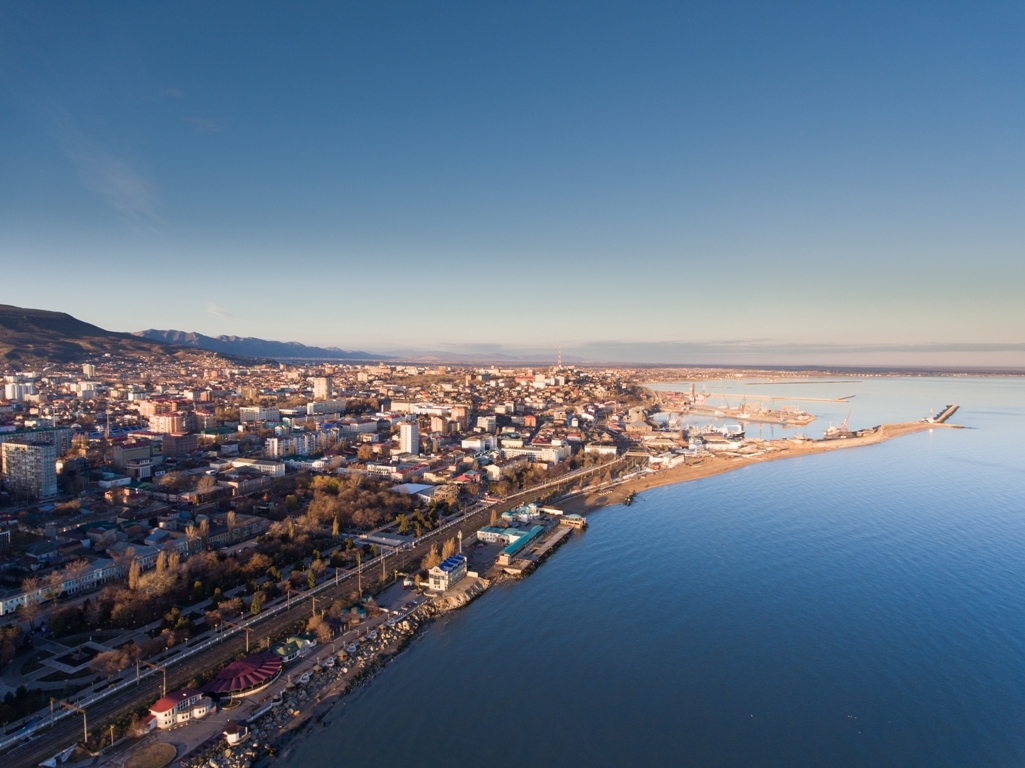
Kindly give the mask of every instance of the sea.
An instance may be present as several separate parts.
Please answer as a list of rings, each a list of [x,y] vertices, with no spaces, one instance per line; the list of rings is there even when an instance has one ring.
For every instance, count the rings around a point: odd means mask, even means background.
[[[282,759],[288,765],[317,768],[347,764],[500,768],[631,766],[891,766],[928,768],[1025,765],[1025,379],[1008,377],[875,377],[797,384],[743,380],[698,383],[697,390],[727,394],[730,405],[754,396],[851,398],[842,402],[796,402],[819,418],[801,430],[748,426],[748,435],[777,436],[798,431],[813,437],[848,417],[851,429],[919,419],[956,402],[961,408],[950,421],[966,429],[937,428],[872,446],[753,465],[722,475],[642,492],[630,506],[610,506],[589,515],[589,525],[526,580],[499,585],[467,607],[438,621],[366,686],[344,700]]]

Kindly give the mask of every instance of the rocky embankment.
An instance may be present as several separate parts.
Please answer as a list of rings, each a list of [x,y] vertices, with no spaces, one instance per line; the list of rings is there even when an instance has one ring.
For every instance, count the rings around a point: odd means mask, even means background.
[[[248,722],[249,733],[244,742],[234,746],[228,746],[222,737],[181,758],[181,768],[249,768],[269,763],[269,758],[276,758],[292,739],[312,723],[319,722],[333,705],[350,690],[364,683],[392,657],[404,648],[422,627],[427,617],[419,611],[391,626],[383,625],[363,638],[352,652],[343,649],[332,655],[329,651],[310,672],[308,682],[300,684],[297,679],[282,692],[280,702],[271,703]]]

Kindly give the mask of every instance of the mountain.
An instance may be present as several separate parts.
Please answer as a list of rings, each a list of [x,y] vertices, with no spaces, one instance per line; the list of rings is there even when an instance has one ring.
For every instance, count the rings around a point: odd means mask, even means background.
[[[231,355],[285,360],[304,359],[331,360],[377,360],[388,359],[384,356],[357,350],[344,350],[332,347],[324,348],[304,345],[297,342],[284,342],[267,340],[256,338],[224,335],[212,337],[192,332],[150,329],[144,331],[134,332],[134,336],[171,344]]]
[[[170,345],[124,333],[112,332],[80,320],[66,313],[4,305],[0,305],[0,361],[20,365],[77,362],[105,354],[128,357],[158,356],[168,358],[181,357],[183,350]]]

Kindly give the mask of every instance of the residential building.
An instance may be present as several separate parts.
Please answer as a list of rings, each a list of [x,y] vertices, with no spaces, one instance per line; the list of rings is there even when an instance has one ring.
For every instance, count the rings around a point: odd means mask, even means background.
[[[321,401],[325,401],[330,399],[332,391],[332,384],[331,377],[316,377],[312,379],[313,387],[313,396],[315,400]]]
[[[167,414],[159,414],[149,417],[149,431],[160,434],[183,433],[189,429],[187,414],[183,413],[171,413]]]
[[[187,434],[177,433],[172,434],[165,434],[162,439],[162,452],[165,457],[179,457],[188,455],[198,449],[198,435],[191,433]]]
[[[24,439],[4,441],[2,447],[2,475],[4,484],[8,490],[17,495],[37,499],[48,498],[57,495],[57,479],[55,467],[57,456],[57,450],[53,444],[39,443]]]
[[[337,414],[344,413],[347,405],[347,401],[343,399],[341,400],[327,400],[307,403],[306,412],[309,415],[324,414]]]
[[[244,406],[239,409],[240,413],[239,417],[241,422],[276,421],[280,420],[280,409],[271,407],[266,408],[258,406]]]
[[[407,453],[416,456],[420,454],[419,436],[418,425],[414,422],[400,423],[399,432],[399,445],[401,453]]]
[[[124,470],[130,461],[137,460],[150,459],[152,454],[152,447],[150,441],[123,441],[125,442],[116,443],[113,448],[113,465],[116,469]]]

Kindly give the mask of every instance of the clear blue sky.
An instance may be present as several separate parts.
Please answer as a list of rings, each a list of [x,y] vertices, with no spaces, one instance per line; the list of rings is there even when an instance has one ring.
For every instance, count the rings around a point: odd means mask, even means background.
[[[2,0],[0,18],[0,302],[62,310],[112,329],[172,328],[374,349],[563,346],[614,351],[618,360],[697,343],[765,344],[786,359],[788,347],[957,344],[963,350],[985,343],[989,362],[1025,360],[1025,6],[1021,3],[600,4],[500,3],[435,4],[27,3]]]

